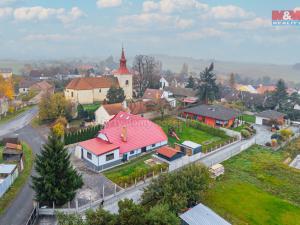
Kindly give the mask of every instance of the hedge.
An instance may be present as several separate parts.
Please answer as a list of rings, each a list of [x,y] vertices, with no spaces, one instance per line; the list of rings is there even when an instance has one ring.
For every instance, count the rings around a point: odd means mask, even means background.
[[[94,138],[101,129],[103,127],[100,125],[95,125],[97,126],[93,126],[86,128],[81,129],[76,131],[70,132],[66,132],[64,136],[64,139],[65,145],[73,144],[79,142],[87,140]]]
[[[188,123],[188,125],[192,127],[203,131],[207,133],[212,135],[217,136],[224,138],[228,137],[225,132],[225,131],[211,127],[203,123],[197,121],[191,120],[189,120]]]

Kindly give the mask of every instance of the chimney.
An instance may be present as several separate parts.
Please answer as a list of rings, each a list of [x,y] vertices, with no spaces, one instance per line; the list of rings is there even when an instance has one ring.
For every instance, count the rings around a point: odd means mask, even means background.
[[[127,128],[125,126],[122,128],[121,137],[123,142],[127,142]]]

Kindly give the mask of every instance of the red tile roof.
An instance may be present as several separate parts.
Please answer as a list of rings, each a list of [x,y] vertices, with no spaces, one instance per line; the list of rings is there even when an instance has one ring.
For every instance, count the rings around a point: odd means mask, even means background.
[[[119,146],[105,141],[99,138],[93,138],[93,139],[85,141],[79,143],[79,145],[87,150],[92,153],[96,155],[101,155],[111,151],[117,149]]]
[[[103,105],[104,109],[106,110],[109,115],[115,115],[119,113],[120,111],[124,111],[127,110],[123,107],[122,103],[116,103],[114,104],[107,104]]]
[[[261,86],[257,88],[257,93],[262,94],[266,93],[267,92],[272,92],[276,90],[276,86]]]
[[[139,102],[135,102],[129,103],[128,107],[129,107],[131,114],[137,115],[138,114],[146,113],[148,111],[145,102],[141,101],[137,101]]]
[[[69,84],[66,87],[66,89],[81,90],[91,90],[97,88],[109,88],[112,86],[119,87],[118,79],[110,76],[106,76],[104,77],[94,77],[78,78],[71,80]]]
[[[146,90],[143,96],[143,99],[149,99],[153,100],[160,99],[163,93],[163,91],[158,89],[146,89]]]
[[[167,158],[171,158],[175,155],[180,152],[180,151],[168,146],[164,146],[162,147],[157,150],[157,154],[158,153],[167,157]]]
[[[11,143],[6,143],[5,148],[13,149],[18,150],[22,151],[20,150],[22,150],[22,146],[17,144]]]
[[[137,149],[148,146],[152,144],[167,141],[167,137],[161,127],[149,120],[137,115],[133,115],[125,112],[120,112],[112,119],[107,123],[104,129],[99,132],[103,134],[107,137],[110,142],[120,146],[120,153],[122,154]],[[127,141],[125,142],[122,141],[121,134],[123,127],[126,127],[127,131]]]

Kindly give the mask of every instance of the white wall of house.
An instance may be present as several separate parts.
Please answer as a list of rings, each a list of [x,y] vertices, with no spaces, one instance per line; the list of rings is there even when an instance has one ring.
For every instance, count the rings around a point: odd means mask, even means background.
[[[255,123],[259,125],[263,125],[263,121],[265,118],[257,116],[256,117]]]
[[[27,93],[29,92],[29,88],[19,88],[19,92],[20,94]]]
[[[98,156],[90,152],[84,148],[79,145],[77,145],[75,149],[75,156],[79,158],[83,158],[91,163],[96,166],[101,166],[115,161],[120,160],[119,151],[119,149],[114,150]],[[112,154],[114,155],[113,159],[109,160],[106,159],[107,155],[109,155]],[[88,157],[89,154],[92,157]]]
[[[113,118],[114,115],[109,115],[103,106],[100,106],[95,112],[95,122],[98,124],[105,125],[103,124],[107,122],[112,118]]]

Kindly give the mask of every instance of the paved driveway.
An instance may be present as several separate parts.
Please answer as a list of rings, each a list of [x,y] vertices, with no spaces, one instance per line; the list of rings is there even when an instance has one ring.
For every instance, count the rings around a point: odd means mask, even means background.
[[[271,132],[270,127],[265,126],[261,125],[254,125],[254,129],[255,128],[257,132],[256,139],[256,143],[260,145],[265,145],[266,142],[270,142],[271,137],[273,133]]]

